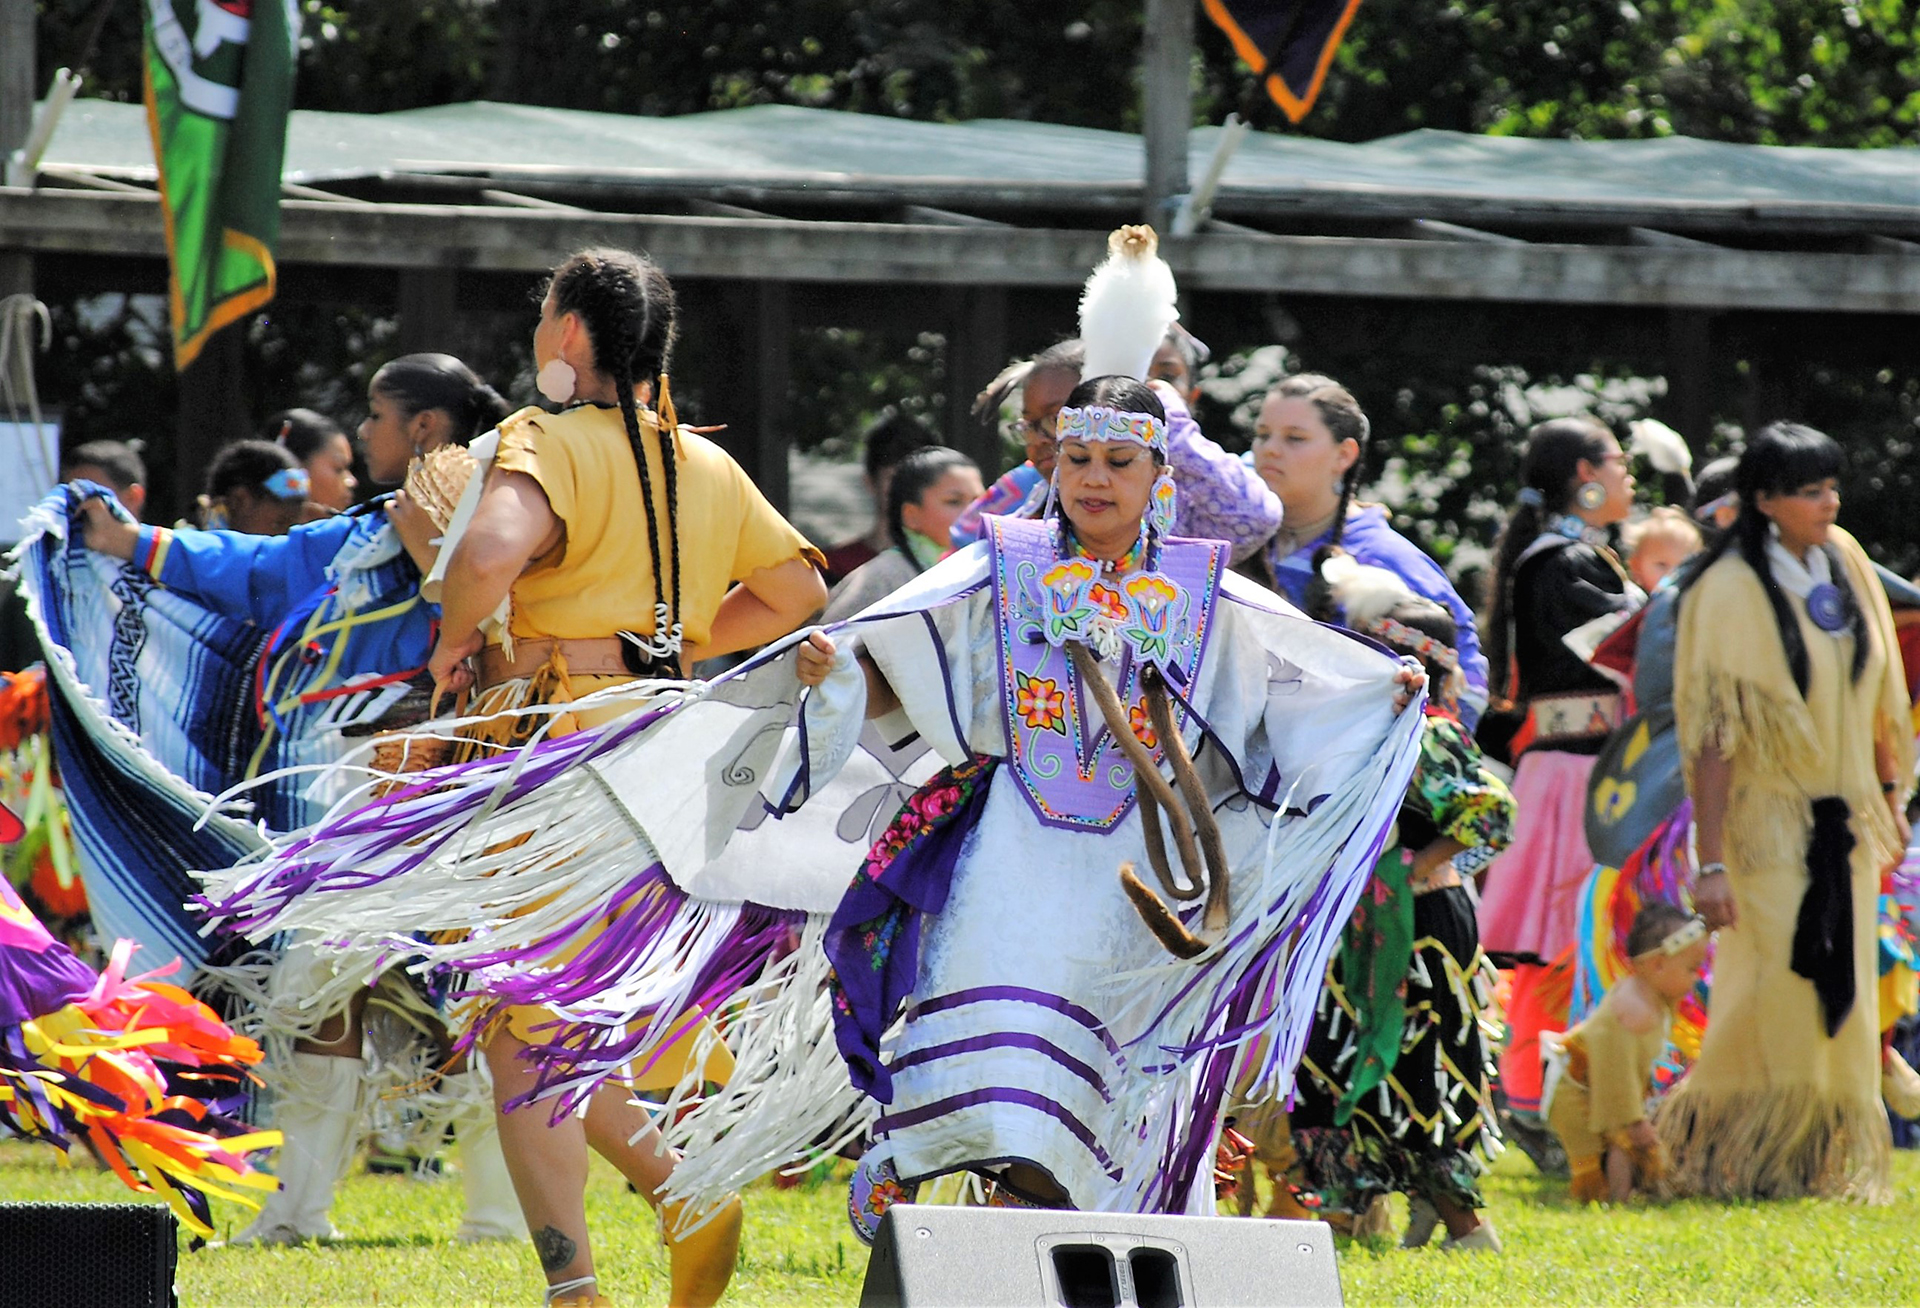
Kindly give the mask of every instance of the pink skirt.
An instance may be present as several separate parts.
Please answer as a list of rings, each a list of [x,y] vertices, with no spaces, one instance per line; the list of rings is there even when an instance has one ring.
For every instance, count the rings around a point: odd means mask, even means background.
[[[1517,810],[1512,843],[1489,866],[1479,911],[1482,947],[1489,953],[1519,956],[1550,962],[1576,939],[1581,890],[1594,864],[1583,829],[1589,778],[1597,756],[1538,749],[1523,754],[1512,785]]]

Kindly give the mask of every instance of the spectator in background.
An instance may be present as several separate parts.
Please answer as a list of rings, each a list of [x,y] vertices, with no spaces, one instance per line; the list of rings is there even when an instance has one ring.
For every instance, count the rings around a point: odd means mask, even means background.
[[[949,533],[955,519],[983,493],[979,467],[963,453],[944,446],[929,446],[910,451],[892,471],[884,521],[892,545],[835,586],[821,621],[832,622],[850,617],[907,583],[950,553]]]
[[[1666,577],[1703,546],[1703,535],[1688,513],[1678,508],[1660,507],[1652,510],[1645,519],[1624,529],[1623,542],[1628,552],[1627,565],[1633,581],[1649,594]]]
[[[305,519],[310,485],[307,472],[286,448],[270,442],[245,439],[219,450],[209,470],[205,492],[198,499],[194,524],[205,529],[227,529],[249,535],[282,536]]]
[[[1542,1085],[1538,1034],[1553,1006],[1543,985],[1550,965],[1577,937],[1580,892],[1594,864],[1584,825],[1589,780],[1598,754],[1623,715],[1619,684],[1587,663],[1565,637],[1602,619],[1625,618],[1645,600],[1612,548],[1612,529],[1629,515],[1635,487],[1624,452],[1608,427],[1588,416],[1556,418],[1533,427],[1523,456],[1519,497],[1495,548],[1486,636],[1490,669],[1525,719],[1508,746],[1516,769],[1512,788],[1519,807],[1512,844],[1488,867],[1479,912],[1483,946],[1496,963],[1513,969],[1501,1079],[1525,1149],[1537,1138]]]
[[[1085,346],[1076,338],[1055,343],[1032,358],[1003,370],[974,401],[973,413],[984,420],[993,417],[1016,387],[1020,390],[1022,415],[1019,426],[1028,458],[998,478],[952,527],[951,542],[960,549],[983,537],[983,515],[1038,516],[1057,456],[1055,428],[1058,412],[1079,380],[1085,357]]]
[[[1164,380],[1174,387],[1191,410],[1199,396],[1199,369],[1211,359],[1210,348],[1180,324],[1175,322],[1149,365],[1148,380]]]
[[[1736,488],[1737,456],[1724,456],[1709,463],[1703,468],[1696,483],[1692,515],[1695,521],[1703,530],[1724,531],[1732,525],[1739,515],[1739,496]]]
[[[1459,663],[1464,682],[1459,698],[1460,719],[1472,731],[1489,701],[1489,677],[1473,612],[1437,562],[1393,528],[1383,505],[1356,502],[1355,494],[1365,471],[1370,422],[1354,395],[1329,377],[1303,373],[1283,380],[1268,394],[1259,411],[1253,448],[1254,469],[1285,508],[1285,518],[1241,570],[1284,595],[1316,619],[1340,621],[1326,610],[1331,600],[1318,570],[1330,555],[1341,554],[1394,573],[1417,595],[1446,607],[1456,626]]]
[[[345,430],[330,418],[311,409],[295,408],[278,413],[268,420],[265,428],[267,437],[287,450],[306,470],[310,483],[309,499],[314,503],[336,512],[344,511],[355,503],[358,482],[352,472],[354,450]]]
[[[826,550],[826,581],[833,586],[895,544],[888,523],[889,484],[894,469],[909,452],[935,443],[932,435],[921,421],[891,409],[869,427],[864,437],[864,476],[874,511],[874,526],[864,535]]]
[[[1843,456],[1837,443],[1810,427],[1778,422],[1754,433],[1738,463],[1739,514],[1733,527],[1682,575],[1675,677],[1677,722],[1695,814],[1698,867],[1692,898],[1709,928],[1719,930],[1706,1029],[1697,1060],[1663,1105],[1654,1127],[1673,1156],[1680,1192],[1744,1200],[1817,1196],[1883,1202],[1893,1198],[1890,1136],[1882,1092],[1876,904],[1885,871],[1899,860],[1912,835],[1905,810],[1914,775],[1913,737],[1891,614],[1867,554],[1836,524]]]
[[[90,480],[112,488],[123,506],[137,518],[142,516],[147,497],[146,466],[138,451],[130,444],[114,440],[96,440],[81,444],[69,451],[61,463],[61,481]]]

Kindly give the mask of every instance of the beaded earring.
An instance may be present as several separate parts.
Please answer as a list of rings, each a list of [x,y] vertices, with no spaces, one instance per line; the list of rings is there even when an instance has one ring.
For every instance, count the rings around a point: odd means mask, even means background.
[[[1163,538],[1173,534],[1176,520],[1177,506],[1177,490],[1170,467],[1162,467],[1152,487],[1149,513],[1156,533]]]

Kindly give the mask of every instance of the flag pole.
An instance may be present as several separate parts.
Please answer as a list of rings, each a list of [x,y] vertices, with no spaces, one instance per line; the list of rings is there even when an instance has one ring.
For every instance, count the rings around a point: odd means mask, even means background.
[[[1143,30],[1143,135],[1145,148],[1144,221],[1163,231],[1169,230],[1189,188],[1188,163],[1189,138],[1192,121],[1192,61],[1194,46],[1194,0],[1146,0]]]

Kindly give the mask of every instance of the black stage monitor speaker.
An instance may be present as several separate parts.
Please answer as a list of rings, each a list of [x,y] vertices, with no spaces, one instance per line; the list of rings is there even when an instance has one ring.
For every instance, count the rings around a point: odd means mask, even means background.
[[[1232,1218],[1159,1216],[910,1205],[896,1205],[881,1219],[863,1288],[861,1308],[1256,1308],[1270,1305],[1339,1308],[1344,1304],[1330,1228],[1324,1223]]]
[[[176,1308],[177,1217],[162,1204],[0,1203],[0,1308]]]

